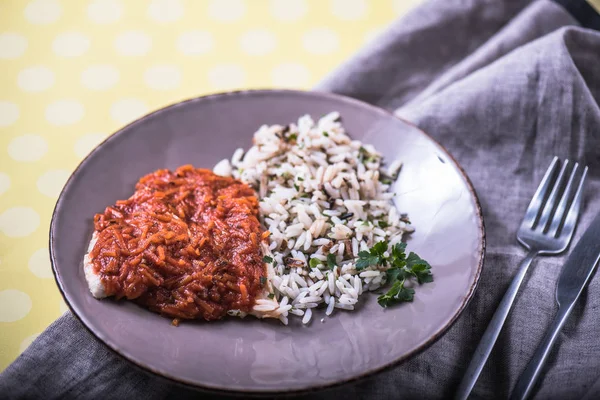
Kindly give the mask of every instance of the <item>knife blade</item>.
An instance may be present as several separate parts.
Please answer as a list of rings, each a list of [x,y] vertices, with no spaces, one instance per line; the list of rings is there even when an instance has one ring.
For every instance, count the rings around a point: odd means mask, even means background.
[[[600,258],[600,212],[582,236],[578,243],[569,256],[562,270],[557,284],[556,297],[559,306],[571,302],[575,302],[591,277],[593,273],[594,269]]]
[[[579,297],[592,276],[596,267],[600,261],[600,212],[588,227],[567,259],[563,267],[557,283],[556,292],[556,300],[559,306],[557,314],[541,343],[536,350],[531,360],[520,377],[511,395],[511,399],[525,399],[531,395],[550,351],[560,331]]]

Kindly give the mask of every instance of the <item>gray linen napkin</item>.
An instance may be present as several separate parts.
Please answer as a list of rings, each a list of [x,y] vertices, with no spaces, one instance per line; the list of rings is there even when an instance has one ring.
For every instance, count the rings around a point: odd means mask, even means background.
[[[476,345],[525,253],[515,241],[517,227],[532,194],[554,154],[588,164],[590,171],[579,228],[574,241],[579,238],[600,206],[600,34],[582,27],[566,10],[550,0],[436,0],[427,2],[398,22],[324,81],[316,88],[352,96],[396,112],[429,133],[452,153],[470,176],[483,205],[488,243],[485,265],[478,290],[471,303],[451,329],[427,350],[398,367],[356,383],[311,394],[306,398],[449,398],[460,381]],[[19,358],[0,375],[0,398],[189,398],[207,395],[147,374],[117,356],[92,337],[69,312],[48,328]],[[473,392],[476,398],[506,398],[555,314],[554,287],[564,257],[539,257],[526,280],[506,326]],[[600,278],[593,280],[560,335],[535,397],[549,399],[600,398],[600,343]],[[586,24],[595,19],[584,16],[579,20]]]

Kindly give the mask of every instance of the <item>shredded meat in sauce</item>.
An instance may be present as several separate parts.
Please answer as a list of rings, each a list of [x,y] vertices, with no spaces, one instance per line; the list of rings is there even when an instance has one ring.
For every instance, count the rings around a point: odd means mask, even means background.
[[[250,311],[256,297],[263,289],[266,271],[262,260],[261,243],[269,234],[262,229],[258,219],[258,201],[254,192],[249,186],[231,178],[218,176],[208,170],[184,166],[175,171],[159,170],[140,179],[135,192],[128,200],[119,201],[94,218],[97,241],[90,253],[94,269],[99,274],[107,295],[133,300],[151,310],[176,319],[197,319],[215,320],[224,317],[228,310]]]

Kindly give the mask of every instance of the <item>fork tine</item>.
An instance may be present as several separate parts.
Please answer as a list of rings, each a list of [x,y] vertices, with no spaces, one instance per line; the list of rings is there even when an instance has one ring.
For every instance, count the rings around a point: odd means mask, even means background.
[[[547,170],[534,195],[526,211],[522,224],[529,229],[533,228],[537,216],[543,204],[543,201],[553,181],[553,177],[559,164],[558,157],[555,156]]]
[[[568,180],[561,199],[552,219],[550,227],[548,233],[550,236],[555,237],[562,222],[565,217],[565,211],[567,210],[567,206],[572,196],[574,191],[573,186],[576,185],[575,180],[576,175],[579,167],[579,163],[575,163]]]
[[[569,236],[569,238],[573,234],[578,217],[581,203],[582,199],[582,192],[584,184],[588,171],[588,167],[586,166],[583,171],[578,187],[568,212],[562,230],[561,228],[560,236]]]
[[[566,175],[566,170],[569,164],[569,160],[565,160],[563,164],[559,174],[554,184],[550,195],[545,204],[543,208],[542,213],[536,227],[541,229],[543,231],[546,227],[558,200],[559,195],[561,192],[562,187],[562,183]]]

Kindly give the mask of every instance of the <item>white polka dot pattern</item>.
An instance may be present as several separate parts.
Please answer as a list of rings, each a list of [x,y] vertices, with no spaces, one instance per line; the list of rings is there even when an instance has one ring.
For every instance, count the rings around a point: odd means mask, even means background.
[[[115,48],[119,54],[129,56],[142,56],[149,52],[152,46],[152,41],[148,34],[140,31],[128,31],[120,34],[115,41]]]
[[[20,34],[8,32],[0,33],[0,59],[9,60],[18,58],[24,54],[28,46],[28,42],[26,38]]]
[[[339,45],[339,40],[337,34],[329,28],[314,28],[305,33],[302,39],[304,48],[310,53],[319,55],[326,54],[336,51]]]
[[[274,67],[271,73],[271,81],[274,86],[281,87],[287,87],[302,88],[309,84],[310,80],[310,72],[303,64],[295,63],[283,63]]]
[[[27,134],[25,135],[15,137],[8,145],[8,154],[13,160],[21,162],[34,162],[42,159],[48,150],[48,143],[44,138],[38,135]]]
[[[56,54],[63,57],[77,57],[86,53],[90,46],[90,39],[85,35],[79,32],[67,32],[59,34],[54,40],[52,47]]]
[[[234,22],[242,18],[246,11],[246,2],[242,0],[210,0],[209,5],[209,14],[212,19],[223,22]]]
[[[79,159],[83,159],[85,157],[99,144],[106,138],[106,134],[96,133],[91,133],[83,136],[78,139],[74,145],[74,151],[76,155]]]
[[[18,206],[17,207],[13,207],[6,210],[0,214],[0,232],[9,237],[17,238],[27,236],[36,231],[40,223],[40,218],[38,213],[30,207]]]
[[[270,0],[270,11],[273,17],[278,20],[284,22],[289,22],[296,21],[301,19],[307,14],[308,8],[307,4],[305,0]]]
[[[245,71],[241,66],[234,64],[222,64],[216,66],[209,71],[208,75],[209,83],[213,89],[224,90],[234,89],[243,85],[245,80]]]
[[[150,18],[158,22],[163,23],[167,23],[174,22],[178,20],[183,17],[184,11],[183,6],[179,0],[152,0],[148,8],[148,14]]]
[[[117,101],[111,106],[110,110],[110,114],[113,120],[122,124],[128,123],[140,117],[148,111],[147,105],[141,100],[133,98],[125,98]]]
[[[26,6],[24,11],[25,17],[31,24],[48,24],[56,22],[60,17],[62,10],[60,4],[57,0],[33,0]]]
[[[100,24],[109,24],[114,23],[120,19],[123,13],[123,7],[121,2],[116,0],[93,0],[88,4],[87,12],[88,18],[95,23]]]
[[[32,302],[29,295],[19,290],[9,289],[0,291],[0,322],[12,322],[20,320],[27,316],[30,311],[32,306]]]
[[[367,0],[331,0],[331,6],[332,14],[339,19],[352,21],[367,17],[368,5]]]
[[[84,112],[84,107],[82,103],[76,100],[58,100],[51,103],[46,109],[45,116],[47,121],[52,124],[58,126],[72,125],[78,122],[83,118]]]
[[[104,64],[102,65],[93,65],[86,68],[81,75],[81,81],[82,85],[91,90],[107,90],[116,85],[119,80],[120,74],[118,69],[112,65]]]
[[[70,175],[69,171],[65,170],[49,170],[40,176],[37,181],[37,187],[40,192],[44,195],[51,198],[57,198],[69,177]]]
[[[36,277],[44,279],[51,278],[53,277],[49,256],[48,248],[40,248],[33,253],[29,259],[28,266],[29,269]]]
[[[177,88],[180,84],[181,80],[181,71],[177,66],[171,65],[156,65],[147,69],[144,74],[144,80],[147,86],[156,90],[168,90]]]
[[[11,184],[11,180],[8,174],[4,173],[5,172],[0,172],[0,195],[4,194],[6,192],[10,189]]]
[[[272,52],[275,50],[277,42],[275,35],[269,31],[261,29],[262,30],[256,30],[248,31],[241,36],[240,44],[243,51],[250,55],[256,55],[258,56],[267,54]]]
[[[20,113],[19,108],[15,103],[7,101],[0,100],[0,127],[6,127],[11,125],[17,121],[19,117]]]
[[[23,90],[27,92],[38,92],[46,90],[53,86],[55,79],[53,71],[44,66],[34,66],[23,69],[19,73],[17,79],[18,86]]]
[[[210,32],[202,31],[189,31],[181,34],[177,39],[177,47],[180,52],[186,55],[200,55],[208,53],[214,48],[214,37]]]
[[[27,337],[22,341],[19,347],[20,352],[22,352],[26,350],[33,342],[39,335],[40,334],[35,334]]]

